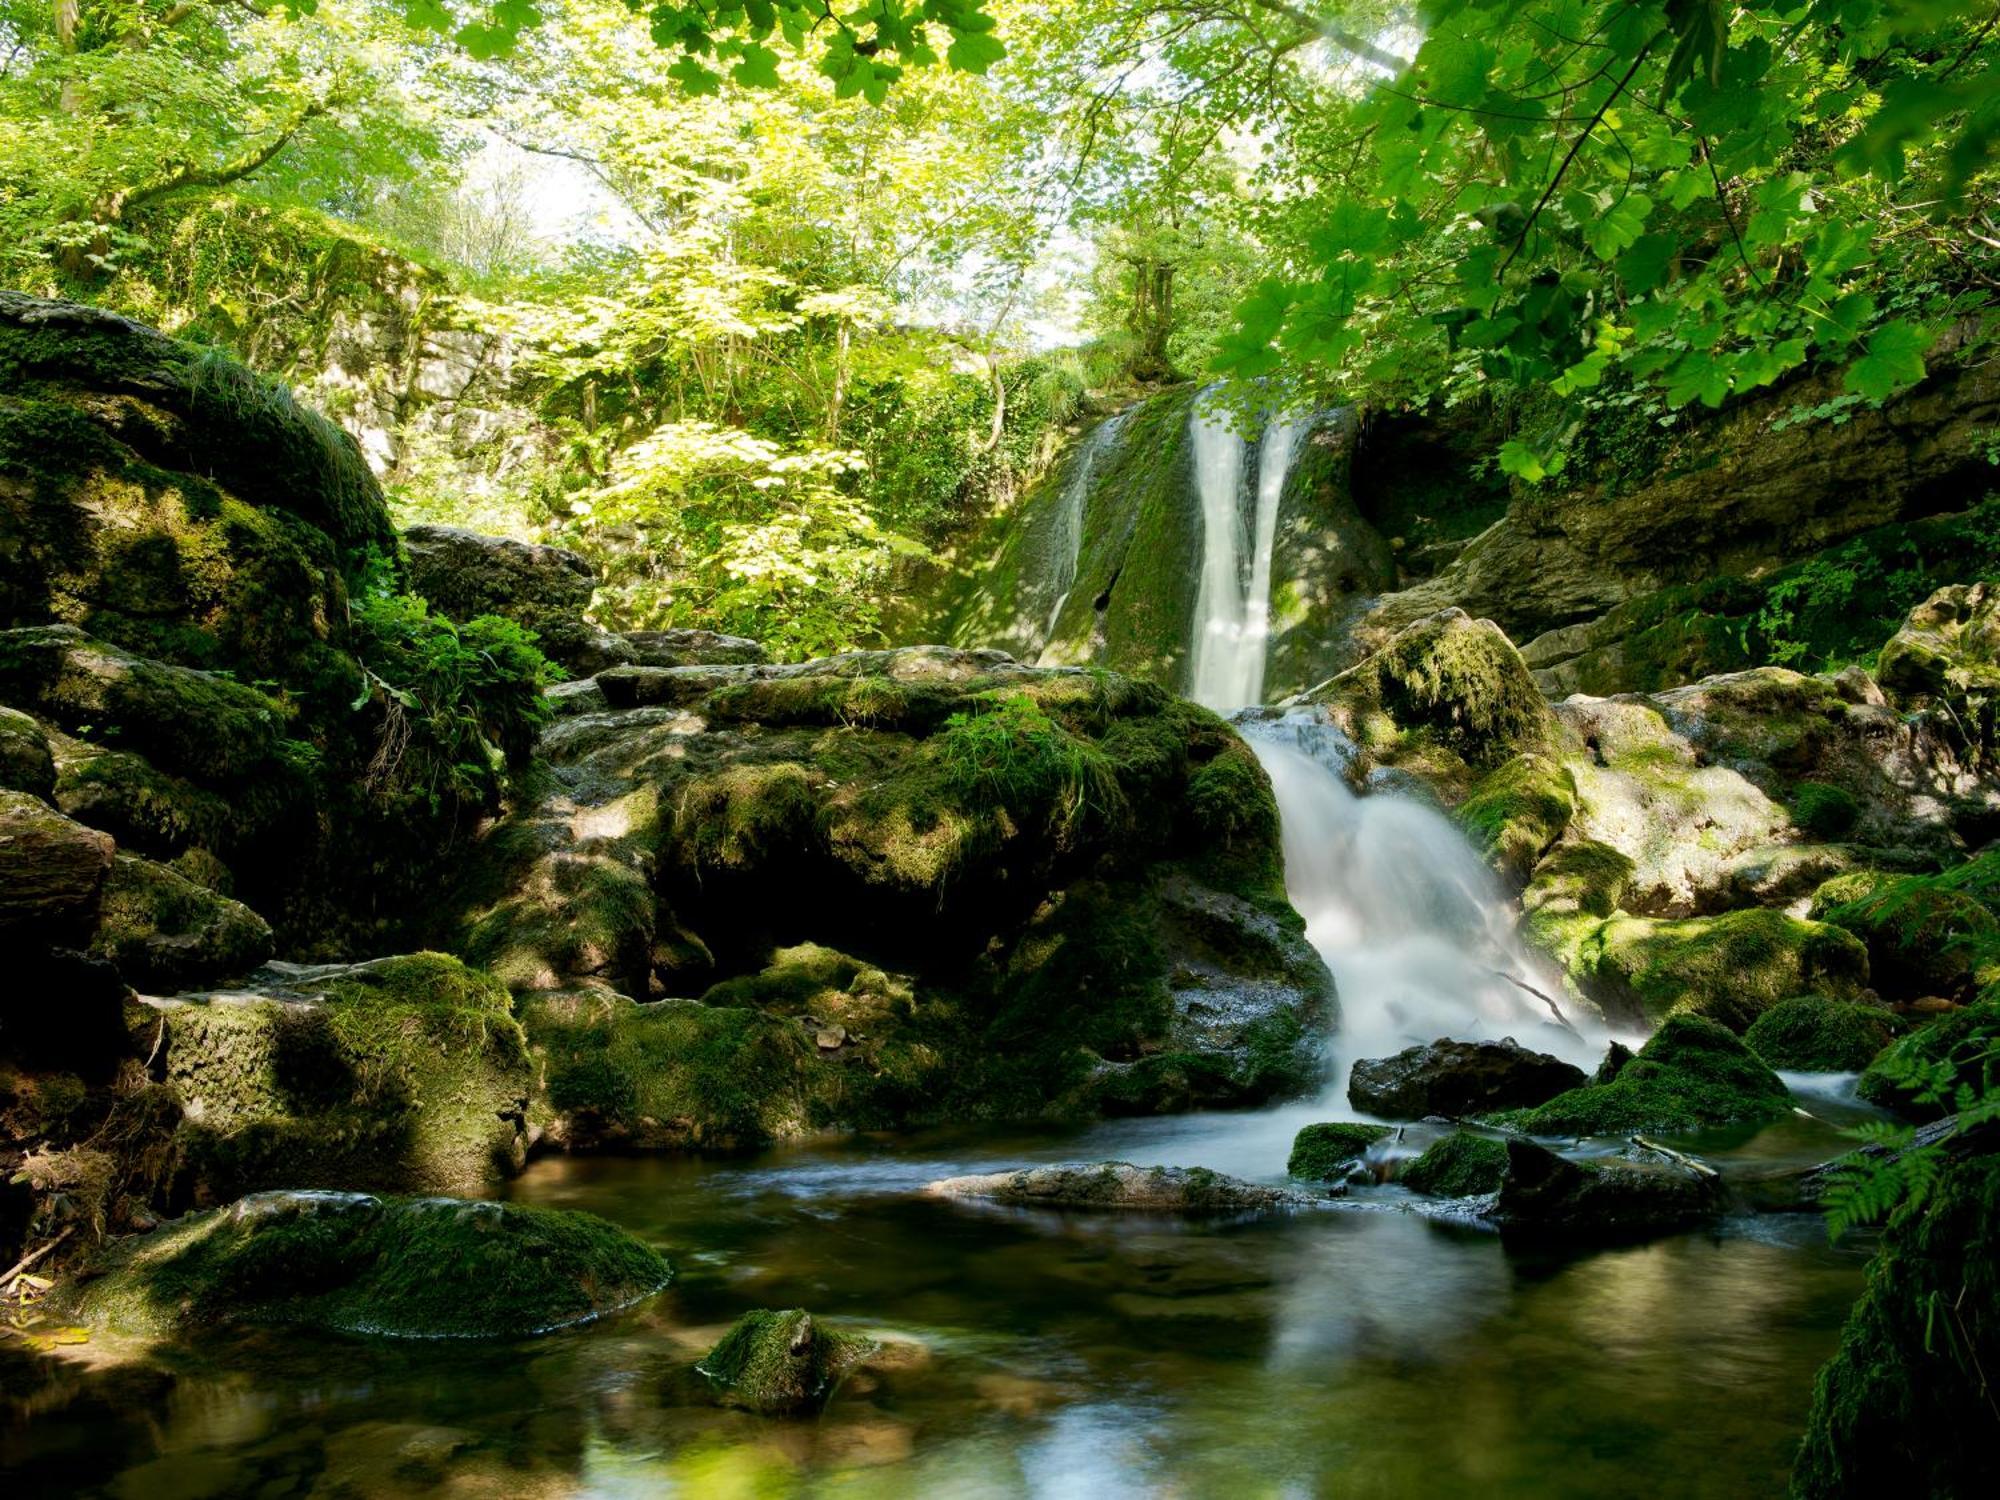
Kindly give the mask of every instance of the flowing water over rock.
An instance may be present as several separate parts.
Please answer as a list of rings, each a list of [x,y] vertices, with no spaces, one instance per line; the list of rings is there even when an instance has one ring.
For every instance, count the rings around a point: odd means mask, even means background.
[[[1074,586],[1083,542],[1086,505],[1101,457],[1115,445],[1129,416],[1129,412],[1117,414],[1093,428],[1085,439],[1062,494],[1054,522],[1052,577],[1055,598],[1049,610],[1043,637],[1052,642],[1060,618]],[[1047,660],[1049,648],[1043,648],[1041,665],[1057,664]]]

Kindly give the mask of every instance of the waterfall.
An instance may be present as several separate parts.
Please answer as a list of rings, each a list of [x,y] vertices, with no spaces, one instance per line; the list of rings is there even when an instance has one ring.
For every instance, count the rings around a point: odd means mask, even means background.
[[[1100,458],[1115,441],[1130,412],[1122,412],[1097,425],[1084,440],[1058,504],[1051,543],[1054,567],[1052,583],[1056,595],[1046,620],[1041,664],[1048,665],[1057,625],[1075,583],[1082,548],[1085,514],[1091,483]]]
[[[1356,796],[1341,774],[1353,751],[1350,743],[1315,713],[1301,711],[1275,719],[1247,717],[1238,725],[1270,776],[1280,811],[1288,898],[1307,922],[1307,935],[1335,977],[1343,1011],[1332,1084],[1343,1101],[1347,1073],[1354,1059],[1381,1056],[1444,1036],[1473,1041],[1511,1035],[1524,1045],[1593,1066],[1603,1046],[1558,1025],[1545,1002],[1522,985],[1560,999],[1561,979],[1517,937],[1511,907],[1496,878],[1443,813],[1413,799],[1392,795]]]
[[[1269,418],[1258,444],[1253,524],[1246,533],[1241,499],[1247,446],[1209,395],[1205,395],[1190,418],[1196,482],[1203,520],[1204,549],[1196,607],[1190,697],[1206,706],[1226,712],[1261,702],[1270,631],[1270,586],[1280,500],[1300,442],[1311,426],[1310,416],[1277,414]]]

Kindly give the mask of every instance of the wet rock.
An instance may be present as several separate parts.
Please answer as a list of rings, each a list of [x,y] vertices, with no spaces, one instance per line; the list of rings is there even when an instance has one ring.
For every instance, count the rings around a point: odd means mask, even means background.
[[[575,1325],[631,1305],[666,1286],[673,1270],[659,1253],[593,1214],[441,1198],[398,1199],[356,1193],[287,1190],[256,1194],[113,1245],[87,1275],[62,1293],[62,1314],[96,1328],[147,1336],[191,1335],[224,1324],[295,1326],[353,1334],[413,1338],[516,1338]]]
[[[1676,1016],[1667,1020],[1647,1043],[1609,1076],[1563,1094],[1533,1109],[1510,1111],[1493,1116],[1494,1123],[1538,1135],[1601,1136],[1647,1131],[1687,1133],[1712,1126],[1782,1119],[1791,1109],[1790,1097],[1781,1080],[1734,1035],[1716,1023],[1696,1017]]]
[[[1588,1081],[1582,1069],[1554,1057],[1524,1048],[1513,1040],[1465,1042],[1441,1038],[1430,1044],[1410,1047],[1388,1058],[1356,1060],[1349,1081],[1349,1103],[1364,1112],[1400,1119],[1418,1119],[1433,1115],[1458,1118],[1539,1104]]]
[[[93,956],[110,961],[133,987],[154,992],[194,986],[248,973],[272,955],[273,941],[270,926],[247,906],[209,890],[162,864],[119,853],[104,889],[98,919],[87,949]]]
[[[1719,1216],[1724,1200],[1718,1179],[1675,1165],[1655,1167],[1615,1162],[1576,1162],[1527,1141],[1511,1140],[1506,1143],[1506,1165],[1492,1216],[1506,1238],[1551,1241],[1565,1244],[1640,1239],[1693,1227]]]
[[[1287,1162],[1288,1176],[1329,1183],[1343,1179],[1349,1170],[1373,1145],[1391,1134],[1390,1127],[1354,1122],[1330,1122],[1309,1125],[1300,1130],[1295,1137]]]
[[[924,1193],[935,1197],[984,1200],[1013,1205],[1038,1207],[1175,1212],[1227,1212],[1281,1208],[1313,1201],[1297,1192],[1252,1184],[1201,1168],[1141,1167],[1122,1162],[1060,1164],[945,1179],[927,1185]]]
[[[845,1374],[864,1361],[877,1347],[870,1340],[829,1328],[802,1309],[774,1310],[757,1309],[745,1314],[696,1367],[724,1402],[765,1415],[804,1415],[820,1410]]]
[[[1414,1192],[1437,1197],[1465,1197],[1498,1192],[1506,1172],[1508,1156],[1505,1142],[1463,1131],[1457,1131],[1433,1143],[1403,1169],[1396,1180]]]
[[[0,934],[40,946],[88,931],[95,919],[101,894],[113,864],[115,846],[111,837],[77,823],[26,792],[0,789]]]

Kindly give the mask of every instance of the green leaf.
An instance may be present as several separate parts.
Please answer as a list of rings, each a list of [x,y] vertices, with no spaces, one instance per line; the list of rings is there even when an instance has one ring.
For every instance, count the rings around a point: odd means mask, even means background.
[[[739,85],[770,88],[779,86],[778,54],[770,48],[754,42],[745,45],[740,59],[731,72],[732,79]]]
[[[1503,472],[1531,483],[1536,483],[1560,473],[1566,462],[1564,455],[1541,455],[1520,439],[1510,439],[1502,444],[1497,455],[1500,468]]]
[[[963,31],[957,33],[946,54],[947,64],[960,71],[977,75],[986,73],[990,67],[1005,58],[1006,48],[998,39],[982,31]]]
[[[1878,402],[1923,379],[1926,373],[1924,356],[1933,342],[1933,336],[1906,320],[1897,320],[1882,325],[1868,338],[1863,355],[1849,366],[1843,381],[1844,390]]]
[[[1612,260],[1636,242],[1653,207],[1652,198],[1635,190],[1614,201],[1600,196],[1598,217],[1583,224],[1583,234],[1586,242],[1599,259]]]

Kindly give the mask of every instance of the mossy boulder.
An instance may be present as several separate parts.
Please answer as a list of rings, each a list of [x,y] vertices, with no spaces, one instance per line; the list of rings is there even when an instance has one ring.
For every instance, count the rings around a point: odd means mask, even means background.
[[[1893,1013],[1878,1007],[1817,996],[1799,996],[1770,1007],[1744,1034],[1744,1043],[1773,1069],[1809,1072],[1850,1072],[1864,1069],[1903,1027]]]
[[[1790,1096],[1778,1076],[1726,1028],[1698,1016],[1676,1015],[1665,1021],[1644,1047],[1607,1078],[1602,1070],[1596,1081],[1560,1095],[1535,1108],[1496,1114],[1492,1122],[1532,1134],[1548,1136],[1603,1136],[1655,1131],[1687,1134],[1718,1126],[1772,1122],[1790,1113]]]
[[[1845,788],[1814,781],[1804,781],[1797,786],[1792,797],[1792,814],[1799,827],[1820,838],[1841,839],[1852,831],[1862,812],[1859,800]]]
[[[1982,899],[1947,878],[1910,876],[1893,879],[1860,879],[1821,887],[1812,904],[1824,922],[1855,934],[1866,944],[1873,983],[1885,994],[1902,1000],[1930,995],[1957,996],[1976,989],[2000,963],[2000,922]]]
[[[1308,1180],[1322,1182],[1336,1181],[1376,1143],[1392,1134],[1389,1126],[1354,1122],[1325,1122],[1306,1126],[1296,1134],[1287,1162],[1287,1175]]]
[[[455,526],[424,524],[402,533],[411,589],[448,618],[463,622],[489,614],[512,620],[536,633],[538,646],[548,658],[580,676],[639,660],[632,645],[583,619],[598,585],[595,570],[582,556],[561,548],[486,535]]]
[[[928,1184],[923,1191],[934,1198],[983,1200],[1026,1207],[1201,1213],[1237,1212],[1287,1207],[1310,1201],[1291,1191],[1249,1183],[1204,1168],[1142,1167],[1124,1162],[1058,1164],[945,1179]]]
[[[1892,1216],[1834,1356],[1819,1372],[1806,1431],[1792,1474],[1792,1494],[1804,1500],[1856,1500],[1888,1494],[1969,1497],[1990,1493],[1995,1470],[1994,1418],[1986,1373],[2000,1365],[2000,1158],[1989,1133],[1952,1149],[1933,1185],[1917,1204]]]
[[[1898,1039],[1874,1059],[1858,1081],[1857,1090],[1862,1098],[1916,1120],[1933,1120],[1955,1111],[1960,1091],[1989,1092],[2000,1079],[2000,995],[1990,988],[1977,1003],[1944,1015]]]
[[[1572,1161],[1525,1140],[1511,1139],[1505,1144],[1505,1169],[1492,1212],[1505,1238],[1527,1241],[1549,1241],[1564,1245],[1638,1240],[1694,1227],[1719,1217],[1724,1202],[1718,1179],[1677,1165],[1655,1166],[1606,1161]]]
[[[806,1415],[820,1410],[843,1376],[865,1360],[877,1348],[871,1340],[830,1328],[803,1309],[776,1310],[758,1309],[744,1314],[695,1368],[707,1378],[722,1402],[768,1416]]]
[[[1506,1172],[1508,1157],[1506,1142],[1464,1131],[1457,1131],[1430,1144],[1424,1152],[1402,1169],[1397,1180],[1412,1191],[1434,1197],[1468,1197],[1498,1192]]]
[[[247,906],[218,894],[169,867],[132,855],[118,854],[104,888],[97,922],[87,951],[116,965],[129,984],[146,991],[165,992],[246,974],[272,955],[271,927]]]
[[[1348,1088],[1349,1101],[1359,1110],[1391,1118],[1418,1119],[1434,1115],[1456,1118],[1536,1105],[1587,1082],[1582,1070],[1561,1059],[1520,1046],[1512,1039],[1469,1042],[1440,1038],[1431,1043],[1411,1047],[1389,1057],[1354,1061]]]
[[[1876,673],[1883,689],[1900,707],[1913,708],[1936,701],[1962,702],[1970,695],[1988,696],[2000,687],[2000,591],[1984,581],[1943,587],[1917,606],[1879,654]]]
[[[1403,629],[1374,654],[1309,692],[1306,697],[1322,704],[1374,762],[1412,769],[1444,782],[1458,781],[1460,791],[1523,752],[1546,752],[1556,741],[1557,723],[1517,652],[1498,627],[1453,607]]]
[[[503,985],[445,955],[419,953],[349,966],[306,967],[274,964],[227,990],[188,993],[135,1006],[130,1020],[136,1050],[154,1057],[158,1077],[175,1088],[188,1110],[178,1147],[193,1189],[211,1202],[278,1185],[478,1194],[521,1166],[532,1077],[530,1056]]]
[[[55,786],[55,764],[46,730],[35,718],[14,709],[0,705],[0,789],[15,790],[48,799]]]
[[[150,1337],[195,1336],[222,1325],[276,1326],[398,1338],[518,1338],[583,1323],[633,1304],[665,1287],[673,1270],[659,1253],[602,1219],[585,1213],[441,1198],[381,1198],[359,1193],[291,1190],[257,1194],[112,1245],[86,1277],[60,1293],[63,1314],[96,1329]]]
[[[1515,757],[1482,779],[1455,812],[1455,819],[1492,866],[1516,886],[1524,885],[1543,857],[1563,834],[1576,809],[1576,784],[1568,768],[1546,755],[1529,753]]]
[[[564,716],[542,740],[547,767],[534,800],[483,838],[459,895],[464,949],[532,999],[523,1014],[579,1115],[556,1131],[577,1141],[765,1139],[840,1124],[889,1125],[965,1115],[1085,1114],[1250,1104],[1309,1089],[1318,1079],[1317,1042],[1334,1011],[1330,979],[1283,894],[1282,852],[1271,784],[1244,743],[1217,716],[1115,673],[1026,668],[998,653],[911,647],[793,664],[618,669],[598,676],[605,704]],[[669,1062],[688,1047],[744,1060],[699,1080]],[[604,1046],[622,1060],[607,1070],[588,1058]]]
[[[94,926],[103,889],[113,865],[115,846],[111,838],[72,820],[28,792],[0,789],[0,936],[34,946],[76,938]]]
[[[1777,1001],[1810,991],[1850,999],[1864,991],[1869,977],[1868,952],[1859,940],[1842,928],[1793,918],[1779,911],[1752,907],[1712,917],[1656,919],[1617,914],[1592,928],[1573,948],[1571,971],[1586,992],[1614,1020],[1658,1023],[1674,1016],[1702,1016],[1741,1032]]]

